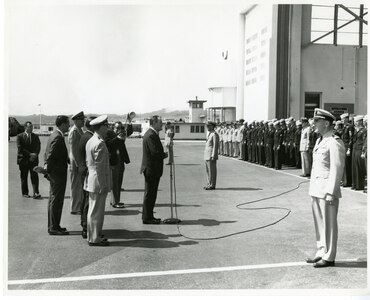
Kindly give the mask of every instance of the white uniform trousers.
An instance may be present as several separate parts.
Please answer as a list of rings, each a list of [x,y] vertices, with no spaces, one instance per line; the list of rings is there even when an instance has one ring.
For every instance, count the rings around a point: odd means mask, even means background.
[[[79,171],[78,167],[73,164],[72,163],[71,176],[71,212],[76,213],[81,212],[81,206],[83,194],[83,192],[82,173]]]
[[[103,193],[95,193],[89,192],[89,206],[87,220],[87,239],[89,243],[99,243],[101,240],[102,231],[104,220],[105,205],[107,196],[107,192]]]
[[[312,159],[310,153],[307,151],[301,151],[301,159],[302,171],[302,175],[309,175],[311,172],[312,163]]]
[[[208,187],[216,188],[217,170],[217,160],[207,160],[205,161],[207,176],[207,181]]]
[[[328,201],[316,197],[312,197],[312,209],[316,235],[317,251],[315,257],[322,257],[323,260],[330,261],[334,261],[336,256],[338,235],[338,229],[337,218],[339,203],[339,199],[333,199],[333,205],[330,205]]]

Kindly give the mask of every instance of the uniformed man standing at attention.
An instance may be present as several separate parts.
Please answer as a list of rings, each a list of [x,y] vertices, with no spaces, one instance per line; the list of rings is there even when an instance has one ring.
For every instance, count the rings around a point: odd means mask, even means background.
[[[83,187],[82,180],[81,161],[79,156],[78,147],[80,139],[83,134],[82,128],[84,125],[84,115],[83,110],[70,118],[74,121],[74,125],[70,129],[68,135],[68,141],[70,149],[69,157],[70,159],[71,183],[71,214],[81,214],[81,205],[83,197]]]
[[[353,139],[354,129],[353,125],[349,123],[349,113],[345,113],[340,116],[343,123],[343,128],[342,139],[344,143],[345,147],[346,154],[345,163],[345,170],[344,172],[342,181],[343,187],[351,187],[352,185],[352,155]]]
[[[89,205],[87,219],[87,238],[89,246],[109,246],[109,241],[101,235],[104,221],[105,206],[107,194],[112,190],[112,173],[110,167],[109,156],[109,152],[104,140],[106,137],[108,129],[108,118],[105,114],[90,121],[90,125],[93,126],[94,132],[93,136],[86,142],[86,164],[88,168],[88,172],[85,181],[84,189],[89,192]]]
[[[341,198],[340,183],[344,169],[345,149],[343,141],[333,133],[333,122],[335,118],[332,114],[325,110],[319,109],[315,109],[314,116],[314,120],[317,131],[321,136],[317,140],[313,150],[313,163],[312,167],[309,194],[312,199],[312,209],[316,235],[316,240],[317,250],[314,258],[307,258],[306,263],[312,263],[315,268],[334,266],[337,248],[338,231],[337,218],[339,203],[339,198]]]
[[[216,125],[214,122],[210,121],[207,124],[208,132],[206,142],[204,153],[204,158],[206,167],[207,179],[207,186],[204,187],[205,190],[213,190],[216,188],[217,170],[218,151],[219,141],[219,137],[217,133],[214,129]]]

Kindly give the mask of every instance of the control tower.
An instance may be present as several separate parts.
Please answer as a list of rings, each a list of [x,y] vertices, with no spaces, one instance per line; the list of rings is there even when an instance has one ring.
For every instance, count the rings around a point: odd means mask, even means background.
[[[198,100],[198,98],[196,95],[195,100],[190,100],[188,101],[189,105],[189,122],[192,123],[205,123],[206,117],[206,112],[203,107],[203,104],[208,101],[204,100]]]

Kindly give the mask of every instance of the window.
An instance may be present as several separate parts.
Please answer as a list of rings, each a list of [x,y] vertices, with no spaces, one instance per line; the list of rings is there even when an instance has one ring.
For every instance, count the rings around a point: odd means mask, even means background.
[[[196,133],[199,133],[199,126],[197,125],[195,129],[196,129]]]
[[[180,127],[181,126],[177,125],[175,127],[175,133],[180,133]]]
[[[48,131],[53,131],[53,127],[48,127]]]
[[[314,114],[314,109],[316,108],[320,108],[320,103],[321,93],[310,93],[306,92],[305,95],[305,112],[304,116],[308,118],[312,118]]]
[[[190,131],[192,133],[196,132],[195,131],[194,128],[196,126],[192,125],[191,124]]]
[[[200,130],[202,134],[203,132],[204,134],[205,130],[204,126],[200,126]]]

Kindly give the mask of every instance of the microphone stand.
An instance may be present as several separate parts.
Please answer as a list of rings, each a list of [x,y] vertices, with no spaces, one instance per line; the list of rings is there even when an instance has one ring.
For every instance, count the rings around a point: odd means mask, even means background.
[[[163,223],[170,224],[177,224],[181,222],[181,220],[174,218],[173,213],[173,197],[175,190],[173,187],[175,186],[175,175],[173,171],[174,171],[174,162],[173,157],[170,157],[171,156],[173,156],[173,149],[170,149],[169,148],[169,158],[170,176],[170,190],[171,210],[171,218],[164,219],[163,222]],[[170,145],[171,148],[174,146],[172,145]]]

